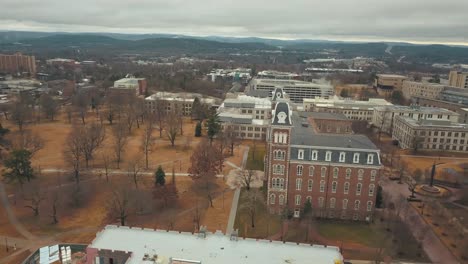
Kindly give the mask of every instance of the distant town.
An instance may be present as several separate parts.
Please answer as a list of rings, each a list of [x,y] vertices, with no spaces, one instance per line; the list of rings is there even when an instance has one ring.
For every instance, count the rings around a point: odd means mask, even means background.
[[[395,55],[401,49],[383,44],[362,54],[343,44],[323,45],[310,50],[289,47],[273,50],[258,43],[231,44],[197,39],[188,52],[176,44],[167,46],[167,56],[146,46],[103,45],[71,35],[59,39],[77,38],[76,44],[55,48],[54,35],[0,44],[0,154],[2,173],[0,184],[0,263],[172,264],[205,263],[468,263],[468,66],[463,59],[422,60],[409,51],[403,55]]]

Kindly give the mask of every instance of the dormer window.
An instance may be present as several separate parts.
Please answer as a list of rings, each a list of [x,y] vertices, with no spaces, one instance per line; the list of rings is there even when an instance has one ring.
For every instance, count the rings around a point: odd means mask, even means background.
[[[373,164],[374,156],[374,154],[369,154],[367,157],[367,164]]]
[[[340,152],[339,161],[340,162],[345,162],[345,158],[346,154],[345,152]]]
[[[359,163],[359,155],[361,154],[357,153],[354,153],[353,158],[353,163]]]
[[[314,150],[315,151],[312,151],[311,159],[313,160],[317,160],[318,156],[318,151]]]
[[[326,153],[325,160],[327,161],[331,161],[332,152],[331,151],[327,151]]]
[[[304,158],[304,151],[305,150],[301,149],[299,150],[298,151],[298,159],[303,160]]]

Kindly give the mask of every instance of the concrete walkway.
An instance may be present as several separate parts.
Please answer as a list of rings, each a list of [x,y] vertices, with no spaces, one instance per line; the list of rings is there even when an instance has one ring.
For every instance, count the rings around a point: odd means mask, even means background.
[[[233,198],[229,217],[228,222],[226,229],[226,234],[231,234],[234,228],[234,224],[236,216],[240,194],[240,190],[239,186],[235,191]],[[249,150],[250,148],[247,146],[246,150],[245,150],[242,162],[241,168],[238,167],[233,164],[238,169],[240,169],[245,168],[247,161]]]

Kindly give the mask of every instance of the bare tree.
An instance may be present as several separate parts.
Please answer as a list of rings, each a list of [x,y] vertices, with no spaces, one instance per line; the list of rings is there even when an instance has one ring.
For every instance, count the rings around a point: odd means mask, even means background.
[[[65,107],[65,110],[67,117],[69,123],[72,123],[73,115],[73,107],[70,105],[69,105]]]
[[[38,151],[44,147],[44,140],[40,137],[38,133],[33,132],[30,130],[21,130],[23,131],[19,131],[16,133],[11,133],[9,138],[11,145],[12,148],[17,150],[21,149],[25,149],[29,151],[30,152],[32,156]]]
[[[51,95],[47,94],[43,94],[40,98],[40,102],[41,108],[45,116],[52,121],[54,121],[55,116],[59,108],[59,104],[58,103]]]
[[[81,119],[83,124],[85,124],[85,119],[89,104],[90,104],[89,99],[87,95],[83,93],[78,93],[72,97],[72,104],[75,110],[79,115]]]
[[[127,129],[120,123],[116,125],[115,125],[112,130],[114,137],[114,145],[113,145],[115,157],[116,157],[117,167],[118,168],[120,167],[120,163],[122,159],[122,155],[125,149],[129,135]]]
[[[83,158],[83,138],[84,130],[82,126],[74,126],[70,132],[66,142],[66,147],[64,153],[65,158],[68,163],[73,166],[74,178],[77,185],[80,181],[80,176],[81,162]]]
[[[30,208],[33,212],[34,216],[39,216],[41,202],[45,200],[45,195],[40,189],[38,185],[32,185],[30,189],[25,192],[26,195],[23,199],[29,203],[30,204],[25,205],[26,208]]]
[[[160,138],[162,138],[162,134],[165,126],[167,115],[165,107],[165,102],[162,100],[158,99],[155,103],[154,114],[155,120],[157,124]]]
[[[142,137],[142,149],[144,153],[145,157],[145,168],[148,169],[149,165],[149,155],[151,152],[153,148],[154,143],[154,139],[152,134],[154,129],[153,128],[153,124],[150,119],[146,124],[144,128],[144,131]]]
[[[109,175],[110,163],[110,159],[108,154],[104,153],[102,156],[102,160],[104,168],[105,178],[106,176],[106,181],[109,182]]]
[[[255,171],[247,169],[243,169],[245,170],[239,170],[238,173],[238,177],[241,186],[246,188],[247,191],[250,191],[252,182],[254,182],[257,178]]]
[[[180,125],[180,121],[181,117],[176,110],[172,110],[168,115],[166,119],[165,126],[165,128],[167,136],[171,143],[171,146],[174,147],[175,145],[175,141],[179,131]]]
[[[128,176],[132,178],[133,183],[135,184],[135,188],[138,189],[138,182],[140,174],[141,169],[139,161],[139,158],[137,158],[129,162],[127,172]]]
[[[119,219],[121,225],[124,226],[126,225],[127,219],[130,214],[130,209],[132,205],[131,200],[131,190],[125,185],[120,185],[112,188],[112,195],[109,201],[109,205],[110,215]]]
[[[386,108],[382,113],[381,118],[378,123],[379,124],[376,124],[379,130],[378,133],[378,138],[379,142],[381,140],[381,136],[382,132],[386,129],[386,127],[388,124],[388,119],[391,118],[391,114],[392,114],[390,110]],[[391,123],[394,123],[392,122],[394,121],[390,120]]]
[[[89,162],[93,157],[94,152],[99,148],[104,140],[105,136],[105,131],[104,126],[98,123],[93,123],[89,125],[86,125],[82,132],[85,134],[82,134],[82,146],[83,156],[85,160],[86,167],[88,168]]]
[[[245,210],[249,216],[251,228],[255,228],[256,219],[257,213],[257,208],[259,204],[261,201],[262,197],[260,193],[257,189],[256,189],[249,192],[247,194],[247,201],[243,204],[241,205],[241,209]]]
[[[219,157],[223,155],[219,151],[219,149],[211,145],[207,140],[203,140],[197,147],[193,152],[191,159],[191,166],[189,169],[189,173],[192,178],[199,184],[206,194],[211,207],[213,207],[212,194],[213,184],[214,186],[217,174],[220,173],[220,169],[222,166],[222,159]]]
[[[25,124],[31,117],[32,116],[32,112],[31,110],[26,103],[21,100],[20,100],[11,104],[11,111],[10,109],[11,120],[17,125],[19,130],[22,131]]]
[[[51,200],[50,204],[52,208],[51,207],[51,212],[50,217],[52,218],[52,222],[53,224],[57,224],[58,222],[58,212],[59,196],[57,192],[53,192],[51,196]]]
[[[223,132],[223,138],[224,136],[230,148],[230,155],[233,156],[234,154],[234,147],[239,144],[240,144],[240,140],[238,139],[237,134],[232,125],[227,125]]]
[[[196,207],[195,205],[195,210],[193,212],[193,221],[195,225],[195,231],[199,231],[200,230],[201,220],[201,211],[198,200],[197,199]]]

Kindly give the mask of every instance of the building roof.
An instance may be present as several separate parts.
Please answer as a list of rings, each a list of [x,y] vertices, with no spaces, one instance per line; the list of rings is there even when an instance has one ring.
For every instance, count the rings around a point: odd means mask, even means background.
[[[209,104],[214,104],[216,103],[218,99],[213,97],[208,97],[201,94],[195,93],[182,93],[162,92],[156,92],[156,93],[149,96],[145,98],[145,100],[150,101],[160,100],[169,101],[189,102],[193,102],[196,97],[198,97],[202,103]]]
[[[237,98],[229,98],[224,101],[220,107],[221,108],[242,108],[263,109],[271,109],[271,101],[267,98],[259,98],[251,96],[243,95],[238,95]]]
[[[273,112],[272,125],[283,126],[289,126],[293,125],[292,122],[291,116],[292,112],[288,103],[286,102],[278,102],[275,107],[275,108]]]
[[[310,104],[315,105],[318,107],[343,108],[341,109],[366,109],[371,110],[378,106],[393,105],[384,99],[376,98],[371,98],[367,101],[354,100],[350,99],[345,99],[335,96],[329,99],[321,98],[313,98],[309,99],[307,98],[303,99],[303,105]]]
[[[294,126],[292,130],[291,141],[291,145],[300,145],[322,147],[328,147],[344,149],[358,149],[367,150],[378,151],[378,149],[367,137],[363,135],[351,134],[327,134],[317,133],[310,125],[306,126],[302,124],[308,123],[305,117],[301,117],[297,112],[294,112],[292,116]]]
[[[378,74],[375,76],[386,78],[398,78],[405,79],[409,78],[407,76],[392,74]]]
[[[380,111],[386,111],[386,110],[394,112],[412,112],[414,111],[420,113],[442,114],[455,115],[459,115],[459,114],[444,108],[433,107],[417,106],[413,105],[411,106],[393,105],[389,105],[391,106],[387,106],[375,107],[375,110]]]
[[[464,129],[468,130],[468,124],[458,123],[452,122],[449,120],[430,120],[424,119],[416,120],[412,118],[404,116],[397,116],[396,119],[401,121],[413,127],[425,128],[429,128],[433,129],[437,128],[441,129],[445,128],[458,129]]]
[[[292,263],[296,264],[317,263],[340,263],[344,260],[336,247],[313,246],[305,244],[285,243],[278,241],[271,242],[266,240],[244,239],[235,240],[218,232],[214,234],[208,233],[205,237],[185,232],[181,233],[170,231],[110,226],[106,226],[104,230],[98,233],[90,248],[125,251],[132,253],[130,259],[125,263],[130,264],[150,263],[142,260],[145,254],[152,256],[157,254],[159,264],[168,264],[171,259],[184,259],[186,263],[222,264],[239,264],[262,263],[277,264]]]
[[[274,87],[293,88],[297,87],[298,88],[308,88],[312,89],[314,88],[333,89],[333,87],[330,82],[328,82],[321,80],[316,80],[313,82],[309,82],[297,80],[285,79],[267,79],[255,78],[253,79],[257,85],[268,85]]]
[[[339,113],[321,112],[307,112],[305,113],[301,113],[301,115],[305,115],[314,119],[323,119],[334,120],[338,120],[342,121],[349,120],[343,113]]]

